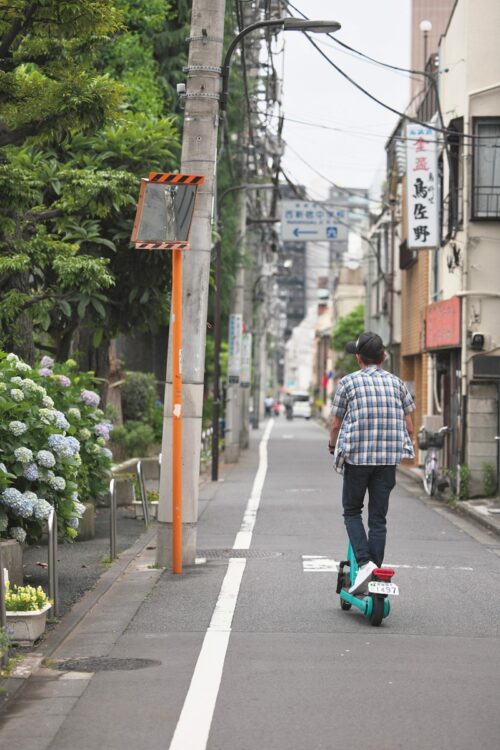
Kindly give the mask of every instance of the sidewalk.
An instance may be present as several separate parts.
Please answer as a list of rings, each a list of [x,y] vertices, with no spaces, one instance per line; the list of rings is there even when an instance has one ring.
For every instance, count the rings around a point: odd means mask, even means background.
[[[464,515],[483,526],[493,533],[500,535],[500,496],[493,498],[477,498],[458,502],[454,510],[458,513]],[[419,468],[400,466],[398,470],[402,474],[416,482],[422,487],[422,470]]]

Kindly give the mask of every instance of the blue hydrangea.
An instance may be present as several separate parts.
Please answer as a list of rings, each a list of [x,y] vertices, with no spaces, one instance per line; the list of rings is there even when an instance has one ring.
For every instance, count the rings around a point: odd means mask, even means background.
[[[55,410],[55,424],[58,429],[66,430],[69,429],[70,425],[65,416],[61,411]]]
[[[56,491],[60,492],[65,490],[66,486],[66,482],[64,478],[59,476],[49,477],[48,482],[49,486]]]
[[[111,460],[113,459],[113,455],[111,451],[107,448],[104,448],[102,451],[102,455],[106,457],[107,459]]]
[[[48,441],[49,447],[51,447],[58,456],[62,458],[69,458],[73,456],[74,452],[73,448],[69,445],[65,436],[58,434],[53,434],[48,437]]]
[[[12,527],[9,532],[11,537],[12,538],[21,543],[24,543],[27,535],[25,530],[21,527]]]
[[[80,517],[84,514],[85,510],[85,506],[84,504],[77,501],[76,501],[74,505],[74,511],[76,515]]]
[[[79,453],[80,449],[80,443],[75,437],[71,436],[67,436],[66,439],[66,443],[73,452],[73,455]]]
[[[14,488],[6,488],[1,495],[4,503],[14,514],[23,518],[28,518],[32,516],[33,512],[33,501],[25,497],[20,491]]]
[[[45,468],[51,468],[55,465],[56,461],[55,457],[50,451],[44,450],[40,450],[37,454],[36,459],[39,465]]]
[[[22,390],[20,389],[11,389],[10,391],[10,395],[13,401],[17,403],[23,402],[24,398],[24,394]]]
[[[32,481],[36,481],[39,477],[39,471],[37,466],[34,462],[26,465],[23,471],[23,475],[27,480]]]
[[[0,510],[0,533],[2,533],[6,531],[8,526],[8,516],[6,512],[2,510]]]
[[[42,498],[37,498],[33,505],[33,514],[36,519],[42,521],[48,519],[52,510],[52,505]]]
[[[46,395],[42,398],[42,403],[45,408],[51,409],[54,407],[54,403],[53,399],[50,396]]]
[[[110,438],[110,433],[112,429],[112,424],[108,422],[101,422],[96,424],[94,428],[94,433],[95,431],[96,436],[101,437],[107,442]]]
[[[14,455],[17,460],[23,464],[27,464],[33,461],[33,455],[32,451],[28,448],[24,447],[20,447],[14,450]]]
[[[25,423],[18,420],[14,420],[9,423],[9,429],[12,434],[16,436],[22,435],[27,430],[27,426]]]
[[[79,527],[79,518],[73,517],[71,518],[70,518],[66,521],[66,525],[70,528],[77,530]]]

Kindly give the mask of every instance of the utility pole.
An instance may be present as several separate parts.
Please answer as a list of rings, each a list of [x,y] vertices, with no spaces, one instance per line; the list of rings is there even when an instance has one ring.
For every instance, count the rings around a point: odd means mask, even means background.
[[[190,236],[190,249],[185,253],[183,279],[183,299],[184,337],[182,353],[183,402],[183,484],[184,492],[183,527],[183,563],[189,565],[195,563],[198,508],[198,486],[201,438],[207,311],[210,266],[212,217],[219,118],[219,101],[224,29],[225,0],[193,0],[185,101],[181,172],[188,174],[203,174],[206,180],[198,192]],[[172,479],[170,455],[172,440],[172,370],[170,338],[166,383],[156,560],[159,565],[170,566],[172,545]]]

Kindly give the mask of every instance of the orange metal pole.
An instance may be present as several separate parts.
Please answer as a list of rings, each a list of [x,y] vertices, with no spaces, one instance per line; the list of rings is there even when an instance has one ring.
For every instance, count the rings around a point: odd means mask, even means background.
[[[182,573],[183,546],[182,541],[182,402],[182,274],[183,261],[182,250],[174,249],[172,253],[172,331],[173,341],[172,352],[173,358],[172,381],[172,512],[173,527],[172,566],[173,573]]]

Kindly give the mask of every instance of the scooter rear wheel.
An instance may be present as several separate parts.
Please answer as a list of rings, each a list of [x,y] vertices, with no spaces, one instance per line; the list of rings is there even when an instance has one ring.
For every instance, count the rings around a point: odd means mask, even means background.
[[[353,605],[341,598],[340,599],[340,606],[343,611],[349,611]],[[350,586],[350,578],[349,573],[343,573],[343,585],[342,583],[343,588],[348,589]]]
[[[382,622],[384,615],[384,598],[381,596],[372,596],[372,611],[369,619],[372,626],[379,626]]]

